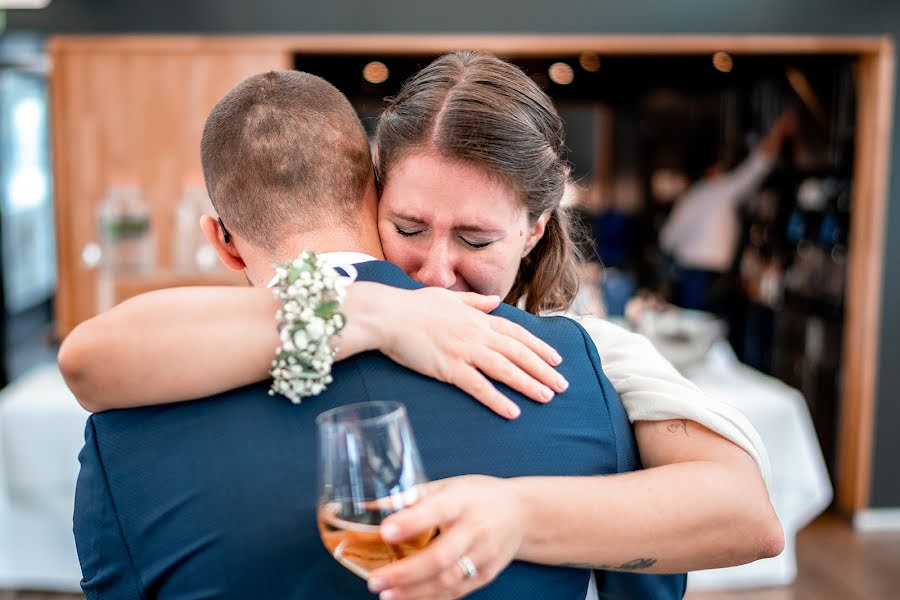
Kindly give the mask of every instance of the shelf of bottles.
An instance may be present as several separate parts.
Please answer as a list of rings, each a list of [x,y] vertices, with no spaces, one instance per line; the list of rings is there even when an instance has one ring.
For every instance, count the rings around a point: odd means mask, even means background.
[[[199,226],[200,218],[203,213],[213,214],[213,209],[204,189],[196,185],[185,186],[182,196],[166,222],[154,223],[152,213],[137,185],[110,185],[96,212],[98,241],[87,245],[82,252],[82,260],[87,266],[98,269],[97,310],[105,310],[130,297],[149,291],[162,288],[201,285],[239,285],[245,282],[240,275],[226,270],[219,262],[214,250],[206,243]],[[171,243],[171,264],[158,264],[158,230],[162,227],[170,228],[166,237]]]

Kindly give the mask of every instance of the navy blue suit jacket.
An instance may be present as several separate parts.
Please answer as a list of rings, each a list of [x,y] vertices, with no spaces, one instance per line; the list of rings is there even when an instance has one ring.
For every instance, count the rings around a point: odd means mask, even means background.
[[[363,581],[338,565],[321,544],[316,525],[316,415],[335,406],[367,400],[400,400],[406,404],[428,476],[433,479],[475,473],[504,477],[528,475],[603,475],[638,468],[634,438],[619,398],[602,372],[595,347],[580,326],[566,318],[538,318],[504,304],[495,313],[519,323],[555,347],[565,359],[559,370],[571,382],[568,391],[546,406],[529,401],[501,385],[500,389],[518,401],[523,414],[513,423],[501,419],[457,389],[402,368],[378,353],[368,352],[334,365],[334,381],[325,392],[296,406],[281,397],[267,396],[267,381],[193,402],[102,413],[89,418],[76,496],[74,528],[83,574],[82,586],[89,599],[177,598],[182,599],[241,598],[371,598]],[[476,598],[531,600],[552,598],[584,600],[590,571],[547,566],[515,561],[490,585],[472,595]],[[597,572],[602,597],[641,598],[681,598],[685,576],[655,576]],[[360,278],[408,288],[419,286],[392,264],[377,261],[358,265]]]

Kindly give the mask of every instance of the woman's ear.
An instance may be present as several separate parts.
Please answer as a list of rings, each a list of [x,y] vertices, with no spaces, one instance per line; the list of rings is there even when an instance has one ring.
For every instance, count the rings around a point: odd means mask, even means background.
[[[204,214],[201,218],[200,225],[202,231],[208,242],[216,252],[223,264],[230,269],[237,271],[242,271],[247,267],[235,245],[233,235],[229,235],[231,241],[225,242],[225,233],[220,225],[218,220],[209,215]]]
[[[526,238],[525,254],[531,251],[544,235],[546,230],[547,223],[552,215],[552,209],[544,212],[536,221],[529,232],[527,239]]]

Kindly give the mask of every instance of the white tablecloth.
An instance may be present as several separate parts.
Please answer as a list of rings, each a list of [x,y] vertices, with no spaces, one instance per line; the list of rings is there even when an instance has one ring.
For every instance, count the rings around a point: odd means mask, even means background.
[[[786,545],[781,555],[742,566],[695,572],[689,575],[689,589],[703,589],[776,586],[790,584],[796,577],[795,535],[831,503],[832,489],[825,464],[805,399],[799,391],[772,377],[763,374],[739,362],[727,342],[718,342],[703,362],[685,370],[685,375],[711,397],[730,404],[744,413],[760,434],[769,454],[772,470],[770,495],[785,532]]]
[[[75,483],[79,468],[77,456],[83,444],[83,432],[87,414],[77,403],[65,385],[56,365],[37,367],[0,392],[0,588],[78,591],[81,576],[72,533],[72,515]]]

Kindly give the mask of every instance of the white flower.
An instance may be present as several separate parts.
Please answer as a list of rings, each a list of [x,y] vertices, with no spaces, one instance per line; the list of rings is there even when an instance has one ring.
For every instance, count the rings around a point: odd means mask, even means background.
[[[321,318],[316,318],[311,320],[306,327],[306,331],[309,336],[313,338],[318,338],[322,337],[325,333],[325,327],[324,322]]]
[[[301,351],[306,349],[309,345],[309,338],[305,331],[299,331],[294,334],[293,339],[293,345],[297,350]]]

